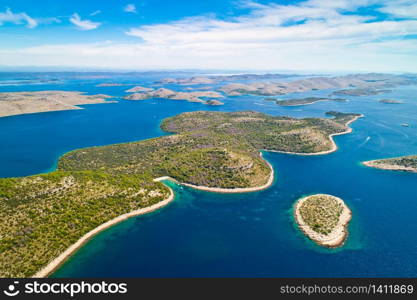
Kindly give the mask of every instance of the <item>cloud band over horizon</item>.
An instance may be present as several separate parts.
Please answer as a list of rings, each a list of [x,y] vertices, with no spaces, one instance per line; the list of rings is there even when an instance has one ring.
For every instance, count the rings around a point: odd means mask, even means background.
[[[121,69],[169,69],[184,68],[258,70],[281,70],[368,71],[393,71],[414,72],[417,68],[417,3],[409,0],[309,0],[286,5],[274,3],[263,4],[251,1],[240,2],[238,9],[245,9],[247,13],[225,19],[209,14],[184,17],[178,20],[137,26],[132,26],[119,33],[132,40],[115,42],[110,38],[102,41],[87,43],[81,42],[40,44],[35,46],[12,49],[0,49],[0,65],[19,66],[51,66],[116,68]],[[83,20],[75,12],[69,21],[83,30],[97,29],[103,23]],[[99,30],[106,30],[104,24]],[[2,21],[0,13],[0,25]]]

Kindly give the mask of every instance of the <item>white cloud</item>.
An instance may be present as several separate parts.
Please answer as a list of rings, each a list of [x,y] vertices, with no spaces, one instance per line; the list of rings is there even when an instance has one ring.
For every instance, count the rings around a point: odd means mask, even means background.
[[[380,11],[391,15],[395,17],[406,18],[412,18],[417,19],[417,2],[414,0],[391,0],[386,3],[386,5],[381,8],[380,7]]]
[[[387,8],[392,2],[388,0],[310,0],[294,5],[261,4],[249,1],[243,4],[252,11],[247,15],[227,20],[219,19],[213,16],[201,16],[185,18],[174,22],[130,28],[126,33],[131,36],[140,38],[137,43],[109,43],[58,45],[47,45],[0,52],[0,65],[15,64],[19,65],[76,66],[111,68],[141,69],[160,68],[164,69],[187,68],[269,70],[353,71],[404,71],[415,72],[417,68],[417,44],[415,40],[405,39],[407,35],[417,34],[417,20],[410,18],[398,20],[393,19],[379,20],[371,16],[360,15],[356,12],[361,6],[384,2]]]
[[[126,12],[133,13],[137,13],[136,7],[135,4],[129,4],[125,6],[123,10]]]
[[[188,68],[250,70],[284,70],[329,71],[379,71],[383,72],[394,71],[403,71],[414,72],[417,68],[417,62],[414,58],[417,52],[417,44],[412,41],[402,40],[362,42],[357,45],[352,46],[350,40],[325,40],[318,43],[312,43],[308,41],[295,41],[272,44],[268,47],[261,47],[256,43],[249,43],[243,44],[231,43],[226,46],[222,43],[197,44],[192,47],[188,45],[167,45],[163,47],[157,45],[143,44],[121,44],[109,43],[58,45],[47,45],[16,50],[0,50],[0,65],[29,66],[80,66],[87,67],[137,69],[165,69]]]
[[[6,23],[21,24],[26,23],[26,27],[31,28],[35,28],[38,24],[38,22],[34,19],[25,13],[13,13],[8,7],[5,12],[0,12],[0,26]]]
[[[76,13],[74,13],[69,19],[72,24],[76,25],[79,29],[84,30],[92,30],[98,28],[101,24],[101,23],[88,20],[82,20],[78,14]]]
[[[137,28],[132,28],[125,33],[129,35],[138,37],[148,43],[165,45],[176,43],[187,44],[220,42],[225,44],[236,43],[270,43],[307,40],[316,41],[331,39],[362,38],[400,37],[406,34],[417,34],[417,21],[412,20],[396,21],[386,21],[372,22],[374,17],[351,14],[347,15],[340,13],[340,6],[345,10],[354,10],[358,7],[354,5],[355,1],[333,0],[311,0],[298,5],[262,5],[254,3],[247,3],[255,8],[250,16],[241,17],[228,21],[224,21],[209,17],[189,18],[167,24],[144,26]]]
[[[89,14],[89,16],[93,16],[97,15],[101,13],[101,10],[97,10]]]

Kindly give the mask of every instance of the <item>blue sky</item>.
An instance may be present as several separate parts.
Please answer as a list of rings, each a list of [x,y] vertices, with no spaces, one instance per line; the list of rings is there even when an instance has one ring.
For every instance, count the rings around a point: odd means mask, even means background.
[[[110,1],[80,0],[0,0],[0,66],[69,67],[116,69],[182,69],[187,68],[249,70],[357,71],[400,71],[415,72],[417,68],[417,0],[316,0],[294,1],[284,0],[264,1],[237,0],[233,1],[219,0],[148,0],[134,1],[114,0]]]

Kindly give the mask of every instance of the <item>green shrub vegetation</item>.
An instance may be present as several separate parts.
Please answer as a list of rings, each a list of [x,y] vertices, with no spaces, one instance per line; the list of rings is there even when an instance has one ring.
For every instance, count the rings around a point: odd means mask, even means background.
[[[169,192],[165,186],[158,182],[153,182],[150,178],[139,175],[133,175],[121,174],[114,176],[97,171],[67,172],[62,171],[57,171],[49,174],[20,178],[0,179],[0,215],[1,219],[0,228],[1,235],[0,246],[0,276],[5,277],[26,277],[32,275],[89,231],[103,223],[124,213],[159,202],[168,196]]]
[[[75,150],[68,153],[59,160],[57,171],[51,173],[19,178],[0,178],[0,212],[2,220],[0,227],[0,277],[23,277],[33,275],[86,233],[101,224],[119,215],[159,202],[168,197],[169,189],[152,178],[170,176],[181,182],[212,187],[230,188],[259,186],[266,183],[270,174],[270,168],[259,155],[260,149],[300,152],[316,152],[330,149],[331,145],[328,134],[346,131],[345,123],[357,115],[331,112],[333,119],[274,117],[250,111],[229,113],[213,112],[196,112],[186,113],[164,120],[161,127],[172,135],[137,142]]]
[[[410,156],[406,156],[394,158],[384,159],[372,161],[372,163],[375,167],[379,167],[384,168],[388,166],[394,169],[397,168],[402,171],[402,168],[406,168],[410,170],[410,171],[414,171],[417,172],[417,155],[412,155]]]
[[[295,106],[311,104],[320,101],[328,101],[343,102],[347,100],[342,98],[316,97],[306,97],[308,98],[292,99],[280,100],[276,100],[276,104],[280,105],[281,106]],[[267,99],[269,101],[273,101],[273,98]]]
[[[336,226],[338,224],[339,218],[343,210],[343,206],[339,203],[335,197],[328,195],[312,195],[307,198],[301,205],[299,209],[300,214],[304,222],[313,230],[321,234],[328,235]]]

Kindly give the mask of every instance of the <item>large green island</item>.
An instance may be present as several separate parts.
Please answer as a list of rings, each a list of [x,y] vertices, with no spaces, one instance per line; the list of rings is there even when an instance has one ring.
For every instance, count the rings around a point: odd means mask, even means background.
[[[331,118],[311,118],[299,119],[287,117],[275,117],[252,111],[227,113],[199,111],[181,114],[164,120],[161,125],[162,129],[173,134],[143,141],[75,150],[61,157],[56,171],[50,173],[18,178],[0,178],[0,215],[3,220],[0,224],[0,277],[47,276],[94,234],[129,217],[148,212],[161,207],[173,199],[173,192],[157,179],[169,177],[181,183],[211,191],[224,192],[245,192],[259,190],[267,187],[272,183],[273,169],[259,154],[261,149],[302,154],[327,153],[335,150],[332,135],[350,132],[347,124],[357,119],[361,115],[330,112]]]
[[[369,161],[363,162],[363,164],[369,167],[377,168],[380,169],[400,171],[413,172],[417,173],[417,155],[413,155],[409,156],[405,156],[393,158],[376,160]]]

